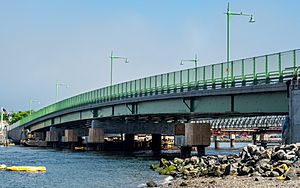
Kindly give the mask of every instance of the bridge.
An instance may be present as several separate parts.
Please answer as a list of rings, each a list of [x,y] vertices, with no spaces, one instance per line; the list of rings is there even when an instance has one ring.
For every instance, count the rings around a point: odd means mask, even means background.
[[[243,123],[247,128],[281,126],[281,122],[265,124],[269,121],[257,121],[251,125],[245,121],[235,121],[231,124],[222,119],[242,117],[263,117],[267,118],[277,117],[281,120],[288,114],[288,92],[286,81],[296,78],[299,73],[298,68],[300,64],[300,49],[287,51],[216,64],[204,66],[142,78],[113,85],[80,94],[47,106],[9,127],[8,133],[10,138],[17,141],[27,138],[25,133],[35,134],[39,139],[51,141],[49,132],[60,130],[76,130],[76,136],[88,136],[90,128],[100,128],[106,134],[125,134],[125,141],[133,137],[126,135],[143,134],[162,135],[160,134],[174,135],[176,124],[205,119],[210,119],[213,128],[240,128]],[[68,137],[64,131],[60,132],[64,139]],[[61,138],[55,138],[54,141],[62,141]]]

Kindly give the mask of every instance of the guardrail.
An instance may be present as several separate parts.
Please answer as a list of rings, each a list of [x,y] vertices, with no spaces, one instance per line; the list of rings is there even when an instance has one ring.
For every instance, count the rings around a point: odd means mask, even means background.
[[[171,92],[181,92],[185,90],[214,88],[231,87],[236,87],[244,85],[277,82],[282,82],[286,79],[296,77],[298,73],[298,68],[300,65],[300,49],[288,51],[260,56],[233,61],[199,67],[162,74],[121,83],[80,94],[50,105],[39,110],[31,115],[20,120],[14,127],[22,125],[36,119],[54,112],[87,104],[98,103],[114,100],[119,100],[124,98],[161,94]]]

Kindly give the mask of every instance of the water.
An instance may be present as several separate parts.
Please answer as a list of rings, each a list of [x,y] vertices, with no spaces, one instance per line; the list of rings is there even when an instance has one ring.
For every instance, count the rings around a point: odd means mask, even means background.
[[[119,153],[103,152],[85,152],[81,153],[64,150],[60,151],[52,149],[31,148],[19,147],[0,147],[0,164],[6,164],[7,166],[20,165],[45,166],[48,172],[42,173],[10,172],[11,171],[0,171],[0,187],[8,187],[15,188],[20,187],[24,188],[43,187],[72,187],[76,188],[85,187],[139,187],[145,185],[145,182],[152,180],[162,182],[168,177],[164,176],[161,176],[157,173],[150,170],[148,165],[159,162],[159,158],[151,156],[151,152],[139,152],[138,155],[132,155]],[[225,149],[215,150],[212,148],[207,148],[207,154],[224,154],[237,153],[239,149],[232,150],[230,149]],[[246,143],[237,143],[236,147],[240,148],[248,144]],[[221,147],[226,147],[230,143],[221,143]]]

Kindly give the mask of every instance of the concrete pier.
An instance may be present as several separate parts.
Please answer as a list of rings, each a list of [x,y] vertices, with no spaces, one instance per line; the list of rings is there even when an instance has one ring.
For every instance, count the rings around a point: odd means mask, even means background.
[[[261,133],[260,135],[260,139],[261,145],[262,147],[266,148],[268,143],[268,137],[269,135],[265,133]]]
[[[219,149],[220,148],[220,144],[219,137],[218,136],[214,136],[214,141],[215,149]]]
[[[162,143],[161,138],[161,134],[152,134],[152,150],[156,152],[161,151],[161,147]]]
[[[202,156],[205,155],[205,147],[209,146],[211,142],[210,140],[211,134],[210,128],[211,128],[210,124],[206,123],[188,123],[184,124],[179,124],[175,126],[175,145],[180,146],[181,153],[181,157],[183,158],[190,157],[192,148],[194,146],[197,146],[198,156]]]
[[[255,133],[253,133],[252,138],[253,145],[257,145],[257,134]]]
[[[235,147],[235,134],[230,134],[230,147],[233,148]]]
[[[77,130],[73,129],[66,129],[65,132],[64,140],[63,141],[66,148],[70,149],[74,149],[74,148],[78,142],[78,135]]]
[[[197,153],[198,157],[201,157],[205,155],[205,146],[200,146],[202,145],[198,146],[197,147]]]
[[[125,151],[134,151],[134,136],[136,135],[132,134],[125,134],[125,136],[124,147]]]
[[[188,158],[191,157],[191,153],[192,147],[190,146],[181,146],[180,149],[180,153],[181,151],[180,156],[180,157],[184,159],[184,158]]]
[[[93,150],[100,151],[104,149],[104,129],[102,128],[95,128],[91,127],[93,128],[89,128],[89,136],[87,138],[87,144],[88,150]]]

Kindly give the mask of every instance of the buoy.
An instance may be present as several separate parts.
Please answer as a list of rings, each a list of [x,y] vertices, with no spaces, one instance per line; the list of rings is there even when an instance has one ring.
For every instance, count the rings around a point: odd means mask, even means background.
[[[7,166],[3,164],[0,164],[0,170],[6,170]]]
[[[40,166],[35,167],[33,166],[13,166],[9,167],[6,167],[6,170],[11,171],[18,171],[33,172],[44,172],[46,171],[46,167]]]

